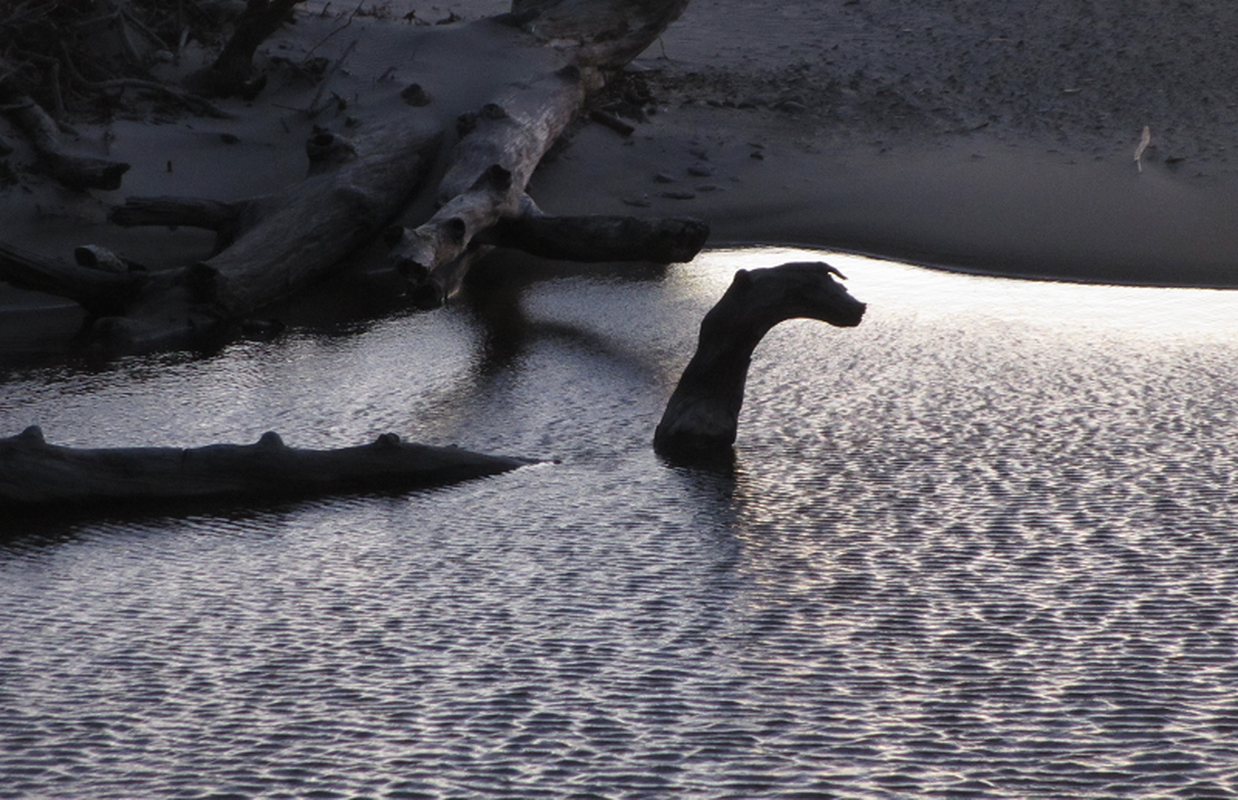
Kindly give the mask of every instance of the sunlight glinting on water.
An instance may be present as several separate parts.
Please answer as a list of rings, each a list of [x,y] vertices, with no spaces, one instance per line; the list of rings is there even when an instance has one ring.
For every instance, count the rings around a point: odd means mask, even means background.
[[[848,276],[847,287],[853,295],[871,304],[878,314],[892,309],[904,314],[909,308],[925,319],[963,315],[1028,324],[1070,333],[1109,332],[1159,338],[1232,341],[1238,333],[1238,291],[1203,289],[1104,285],[1014,279],[946,272],[850,254],[785,248],[756,248],[710,251],[701,255],[692,265],[702,269],[702,280],[725,287],[735,269],[770,266],[789,261],[826,261]]]
[[[398,314],[349,331],[294,330],[276,343],[238,343],[210,357],[138,357],[104,371],[52,368],[20,374],[0,394],[6,434],[40,423],[52,442],[86,445],[247,441],[274,427],[293,445],[350,445],[386,429],[410,438],[547,460],[530,468],[434,490],[209,509],[22,519],[0,544],[0,760],[0,792],[33,797],[549,797],[833,797],[868,800],[902,797],[1230,797],[1238,790],[1238,524],[1237,293],[1037,283],[958,275],[842,254],[768,248],[711,252],[662,272],[586,271],[521,284],[494,307],[460,305],[431,314]],[[698,323],[738,270],[801,260],[833,263],[869,312],[855,329],[799,320],[772,329],[753,357],[732,472],[669,466],[649,446],[663,404],[694,347]]]

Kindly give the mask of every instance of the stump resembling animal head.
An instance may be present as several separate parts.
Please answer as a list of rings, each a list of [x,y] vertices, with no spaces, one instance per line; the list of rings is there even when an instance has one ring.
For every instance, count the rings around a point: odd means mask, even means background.
[[[867,306],[850,295],[836,279],[845,277],[836,268],[820,262],[794,262],[771,268],[738,271],[729,289],[702,320],[697,350],[685,369],[655,432],[654,448],[674,461],[704,463],[727,462],[736,436],[748,370],[754,350],[770,328],[787,319],[804,318],[820,320],[839,327],[853,327],[860,324]]]
[[[770,319],[769,327],[787,319],[800,318],[816,319],[840,327],[854,327],[860,323],[866,308],[865,304],[855,299],[835,277],[845,280],[845,276],[836,268],[822,262],[791,262],[776,267],[752,270],[738,270],[726,295],[734,293],[743,301],[745,309],[753,318]]]

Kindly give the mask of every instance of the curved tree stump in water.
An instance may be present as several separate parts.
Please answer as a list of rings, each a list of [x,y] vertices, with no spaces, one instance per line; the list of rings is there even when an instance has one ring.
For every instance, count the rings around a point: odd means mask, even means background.
[[[655,432],[654,448],[669,460],[686,463],[725,463],[731,459],[752,354],[763,337],[778,323],[793,318],[817,319],[839,327],[852,327],[861,323],[866,305],[852,297],[833,276],[844,277],[835,268],[820,262],[793,262],[769,269],[738,270],[729,289],[701,322],[698,348],[684,371]]]
[[[447,484],[505,472],[534,462],[529,460],[481,454],[457,448],[404,443],[394,434],[385,434],[369,445],[332,450],[315,450],[287,447],[276,433],[269,432],[253,445],[212,445],[190,449],[164,447],[80,449],[47,444],[39,427],[31,426],[19,435],[0,440],[0,507],[48,508],[94,504],[238,497],[263,499],[378,490],[397,490]]]

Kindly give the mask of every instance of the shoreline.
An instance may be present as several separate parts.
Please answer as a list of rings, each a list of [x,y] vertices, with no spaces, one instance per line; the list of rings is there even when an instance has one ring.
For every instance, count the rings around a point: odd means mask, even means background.
[[[1219,48],[1238,41],[1238,7],[1208,2],[1131,16],[1052,0],[1048,13],[1030,14],[1014,0],[998,0],[1013,17],[961,15],[958,0],[928,0],[910,7],[895,0],[862,0],[823,7],[808,0],[696,0],[655,46],[634,61],[630,73],[650,87],[649,115],[626,137],[586,119],[538,169],[529,187],[538,204],[550,213],[697,216],[713,227],[709,247],[765,244],[855,253],[963,274],[1100,284],[1238,289],[1238,170],[1227,155],[1238,150],[1238,69]],[[255,103],[232,102],[233,120],[120,115],[111,123],[78,125],[77,151],[134,161],[121,191],[74,195],[24,171],[25,145],[11,156],[19,182],[0,189],[8,242],[64,259],[78,243],[98,243],[158,269],[204,257],[212,238],[202,232],[116,229],[105,222],[106,210],[128,195],[163,194],[229,199],[276,191],[304,175],[302,144],[314,124],[345,132],[403,108],[397,92],[415,79],[439,99],[425,111],[447,121],[473,101],[459,92],[449,58],[468,54],[469,22],[504,9],[506,3],[488,0],[451,9],[461,23],[418,28],[395,21],[408,2],[392,3],[393,18],[348,18],[348,34],[337,37],[343,18],[308,12],[274,36],[262,51],[292,63],[310,52],[332,60],[353,53],[328,87],[349,103],[312,120],[297,112],[324,92],[285,70]],[[29,308],[35,297],[0,285],[0,305]],[[1152,144],[1138,167],[1132,157],[1141,132],[1137,120],[1152,127]],[[374,247],[356,258],[360,270],[384,268]],[[1162,58],[1157,85],[1140,57]]]

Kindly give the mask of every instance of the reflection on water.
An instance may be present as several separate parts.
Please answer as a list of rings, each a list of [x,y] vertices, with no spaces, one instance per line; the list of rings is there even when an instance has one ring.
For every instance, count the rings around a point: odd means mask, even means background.
[[[828,253],[716,252],[662,274],[564,274],[432,314],[393,316],[347,336],[299,332],[276,344],[239,344],[210,359],[135,358],[110,371],[29,370],[6,382],[0,401],[5,436],[37,421],[55,443],[192,444],[251,440],[272,427],[296,445],[350,445],[379,432],[559,461],[480,481],[404,496],[356,497],[172,516],[8,520],[0,561],[0,795],[40,797],[908,797],[1227,797],[1238,789],[1238,529],[1235,525],[1237,295],[1219,292],[1068,286],[951,275]],[[870,312],[857,330],[796,321],[775,329],[757,351],[732,476],[664,466],[648,446],[663,403],[693,348],[696,324],[738,268],[822,257],[840,267]]]

